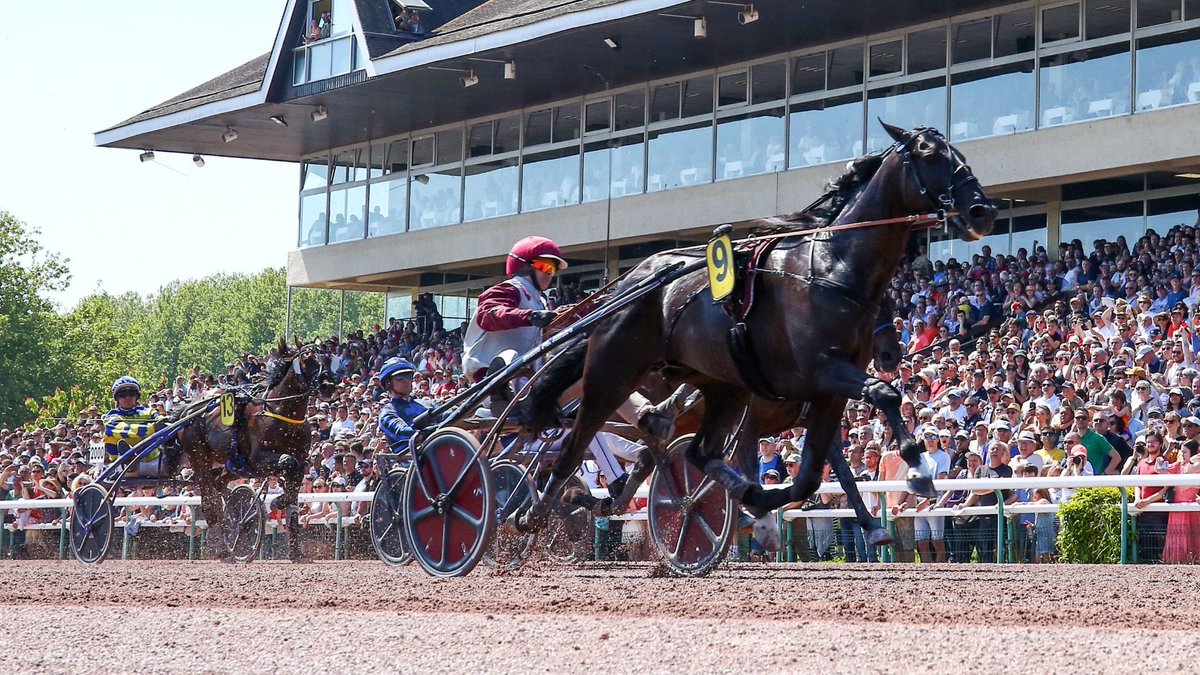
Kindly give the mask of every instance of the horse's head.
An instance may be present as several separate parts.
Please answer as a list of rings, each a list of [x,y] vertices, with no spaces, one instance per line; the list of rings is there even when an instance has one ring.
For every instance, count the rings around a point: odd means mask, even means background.
[[[966,241],[976,241],[992,231],[997,212],[996,208],[965,161],[963,155],[956,149],[935,129],[923,127],[908,131],[879,121],[895,141],[894,152],[912,170],[907,172],[912,184],[907,192],[910,196],[908,207],[917,212],[932,208],[955,213],[948,221],[960,238]]]
[[[328,401],[335,395],[338,385],[338,378],[331,373],[315,347],[304,346],[289,356],[282,356],[280,366],[285,369],[280,384],[296,390],[295,394],[307,391],[310,396],[314,395],[323,400]]]

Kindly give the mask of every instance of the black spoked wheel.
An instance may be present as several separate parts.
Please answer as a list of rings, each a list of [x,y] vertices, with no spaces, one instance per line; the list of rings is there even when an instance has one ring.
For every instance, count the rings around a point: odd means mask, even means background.
[[[509,516],[531,502],[534,489],[533,481],[526,473],[526,468],[517,462],[506,460],[492,461],[491,468],[496,487],[495,520],[497,528],[490,547],[482,559],[485,564],[499,571],[510,571],[522,565],[532,550],[536,539],[536,533],[518,534],[507,533],[502,526]]]
[[[594,519],[589,509],[582,506],[567,504],[558,501],[553,505],[547,525],[541,537],[543,552],[550,561],[560,564],[577,564],[591,558],[594,544]],[[574,492],[588,492],[588,487],[578,475],[569,478],[563,494]]]
[[[725,489],[688,462],[684,453],[693,436],[689,435],[676,439],[668,448],[664,459],[655,472],[651,482],[648,512],[648,530],[655,549],[673,573],[682,576],[701,576],[710,572],[723,558],[732,538],[737,513],[732,500]]]
[[[401,566],[412,562],[413,558],[410,548],[406,543],[403,536],[402,494],[404,486],[406,470],[398,467],[393,469],[384,476],[378,485],[372,500],[369,530],[372,542],[378,558],[388,566]]]
[[[114,538],[115,509],[107,496],[108,492],[101,484],[93,483],[82,487],[74,493],[70,526],[70,542],[73,553],[77,560],[88,565],[95,565],[103,561],[110,551]]]
[[[491,471],[476,439],[467,432],[456,428],[444,428],[432,434],[415,454],[404,484],[403,499],[403,535],[419,565],[432,576],[453,577],[466,575],[477,565],[490,543],[495,524],[495,489]]]
[[[234,487],[223,495],[224,524],[224,538],[231,555],[237,562],[245,563],[254,560],[258,555],[264,536],[265,515],[263,506],[252,487],[243,484]]]

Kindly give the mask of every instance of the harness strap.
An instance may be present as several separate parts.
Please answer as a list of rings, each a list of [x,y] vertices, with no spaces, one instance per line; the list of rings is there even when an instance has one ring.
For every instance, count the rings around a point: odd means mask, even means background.
[[[293,419],[276,413],[268,411],[263,411],[256,414],[262,416],[278,420],[293,425],[304,425],[306,421]]]
[[[740,321],[732,327],[727,335],[727,342],[730,354],[739,374],[746,385],[753,393],[765,399],[777,401],[784,401],[791,400],[776,393],[767,380],[759,365],[759,361],[754,354],[753,347],[749,340],[746,323]]]

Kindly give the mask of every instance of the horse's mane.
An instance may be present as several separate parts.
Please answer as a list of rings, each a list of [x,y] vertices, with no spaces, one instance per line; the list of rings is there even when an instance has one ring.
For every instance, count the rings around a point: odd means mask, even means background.
[[[762,235],[786,232],[798,232],[828,225],[839,215],[852,196],[872,179],[883,162],[883,154],[873,154],[860,157],[849,162],[844,173],[826,185],[826,191],[819,202],[812,208],[789,214],[759,219],[751,232],[755,235]]]
[[[277,358],[272,359],[267,363],[266,370],[266,388],[269,390],[279,385],[286,376],[291,366],[292,357],[295,356],[288,348],[287,343],[281,340],[278,347],[279,354]]]

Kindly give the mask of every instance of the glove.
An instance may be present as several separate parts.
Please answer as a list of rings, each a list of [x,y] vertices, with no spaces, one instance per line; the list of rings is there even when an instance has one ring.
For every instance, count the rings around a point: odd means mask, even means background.
[[[529,317],[530,324],[537,327],[544,327],[551,323],[556,316],[555,312],[546,310],[534,310],[530,312]]]

